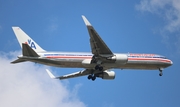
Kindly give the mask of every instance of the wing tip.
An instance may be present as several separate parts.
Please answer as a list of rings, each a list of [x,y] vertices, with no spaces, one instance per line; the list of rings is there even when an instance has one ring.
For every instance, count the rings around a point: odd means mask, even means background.
[[[91,24],[90,23],[84,15],[82,15],[82,19],[83,17],[84,22],[86,25],[87,26],[91,26]]]
[[[50,78],[55,79],[57,78],[47,69],[46,70],[46,71],[50,77]]]
[[[19,29],[21,28],[17,26],[12,26],[13,31],[14,30]]]

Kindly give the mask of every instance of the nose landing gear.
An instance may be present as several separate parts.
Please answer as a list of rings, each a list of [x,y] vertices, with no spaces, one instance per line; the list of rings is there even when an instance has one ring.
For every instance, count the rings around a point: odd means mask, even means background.
[[[163,75],[162,70],[163,72],[163,68],[159,68],[159,73],[160,71],[159,76],[162,76]]]

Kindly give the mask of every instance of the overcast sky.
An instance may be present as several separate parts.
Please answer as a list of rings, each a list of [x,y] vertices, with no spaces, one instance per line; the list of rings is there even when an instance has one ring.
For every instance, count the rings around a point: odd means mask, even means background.
[[[82,0],[76,1],[65,0],[67,1],[57,0],[46,1],[42,0],[6,0],[4,1],[0,0],[0,68],[0,107],[30,107],[34,106],[39,107],[89,107],[117,107],[121,106],[132,107],[138,107],[142,106],[151,107],[180,107],[180,84],[179,72],[180,58],[180,0],[134,0],[130,2],[125,0],[89,1]],[[89,35],[86,27],[80,15],[85,15],[90,22],[102,38],[113,52],[128,53],[128,52],[137,53],[150,53],[159,54],[165,56],[173,61],[173,66],[165,69],[162,77],[159,77],[159,70],[114,70],[116,73],[116,79],[110,81],[99,79],[93,82],[88,80],[86,76],[78,78],[60,81],[61,80],[54,80],[49,78],[45,70],[47,68],[51,70],[55,75],[62,75],[82,70],[81,68],[77,69],[69,69],[52,67],[36,64],[30,62],[12,65],[10,62],[16,59],[17,55],[21,54],[21,50],[16,38],[12,30],[12,26],[18,26],[20,27],[43,48],[50,51],[61,51],[90,52]]]

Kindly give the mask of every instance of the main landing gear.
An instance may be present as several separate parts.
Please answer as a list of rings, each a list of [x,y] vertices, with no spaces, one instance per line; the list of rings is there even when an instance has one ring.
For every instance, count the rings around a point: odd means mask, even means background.
[[[91,79],[93,81],[96,79],[97,75],[91,74],[90,76],[89,74],[87,78],[90,80]],[[94,69],[99,71],[103,71],[103,67],[102,66],[101,67],[99,63],[98,65],[96,65]]]
[[[89,81],[91,78],[93,82],[96,78],[96,76],[95,75],[89,75],[88,77]]]
[[[159,68],[160,74],[159,72],[159,76],[162,76],[163,75],[162,70],[163,72],[163,68]]]
[[[99,65],[96,65],[95,68],[95,70],[103,71],[103,67]]]

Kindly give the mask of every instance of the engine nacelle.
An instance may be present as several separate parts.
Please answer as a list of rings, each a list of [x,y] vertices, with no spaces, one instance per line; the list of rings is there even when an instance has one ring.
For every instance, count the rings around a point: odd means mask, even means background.
[[[125,54],[118,54],[114,55],[114,56],[109,59],[111,59],[116,61],[116,63],[125,64],[126,64],[128,60],[128,56]]]
[[[98,77],[102,78],[103,79],[109,79],[110,80],[115,79],[115,72],[113,71],[104,71],[104,72],[98,75]]]

